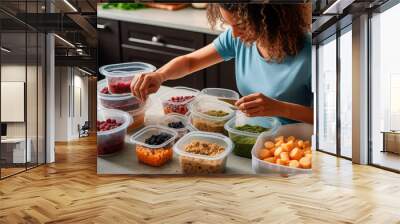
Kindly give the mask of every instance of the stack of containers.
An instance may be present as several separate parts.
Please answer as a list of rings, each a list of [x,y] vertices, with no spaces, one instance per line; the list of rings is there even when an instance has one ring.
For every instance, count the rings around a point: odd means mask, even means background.
[[[115,109],[121,110],[129,113],[132,117],[134,122],[128,127],[128,133],[143,126],[144,122],[145,112],[146,106],[150,103],[140,101],[139,99],[131,95],[130,86],[131,82],[139,75],[143,73],[147,73],[155,71],[156,68],[152,65],[146,63],[136,62],[132,62],[128,63],[114,64],[104,66],[99,69],[100,73],[106,77],[105,79],[98,82],[98,97],[100,108]]]

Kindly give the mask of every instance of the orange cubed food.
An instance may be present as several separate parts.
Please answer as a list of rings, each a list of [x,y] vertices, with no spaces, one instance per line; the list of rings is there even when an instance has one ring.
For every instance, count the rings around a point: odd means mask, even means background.
[[[276,159],[276,164],[281,165],[285,165],[286,167],[287,163],[286,163],[280,159]]]
[[[298,160],[302,158],[304,154],[303,150],[297,147],[295,147],[292,151],[291,149],[290,155],[289,153],[290,159],[294,160]]]
[[[275,147],[277,147],[281,146],[284,142],[283,141],[279,141],[275,143]]]
[[[288,151],[291,151],[294,147],[294,142],[292,139],[290,142],[289,140],[286,144],[287,149],[288,147]]]
[[[264,143],[264,147],[267,149],[270,149],[274,147],[276,145],[271,141],[267,141]]]
[[[304,141],[304,147],[311,147],[311,142],[309,140],[305,140],[307,141]]]
[[[266,149],[262,149],[259,154],[259,158],[262,159],[270,157],[273,155],[270,151],[271,150]]]
[[[311,160],[311,158],[309,157],[302,157],[299,161],[300,167],[306,169],[308,169],[312,167]]]
[[[173,154],[171,148],[169,148],[149,149],[141,146],[137,146],[136,150],[136,154],[139,161],[145,164],[152,166],[156,166],[156,167],[164,165],[167,162],[172,159]]]
[[[271,163],[275,163],[276,161],[275,157],[269,157],[262,160],[267,162]]]
[[[276,144],[277,141],[278,142],[282,141],[283,143],[284,139],[284,136],[279,136],[274,139]]]
[[[283,163],[287,164],[288,163],[290,159],[289,158],[289,153],[287,152],[281,152],[280,154],[280,158]]]
[[[300,167],[299,161],[295,160],[291,160],[289,163],[289,167],[298,168]]]
[[[283,152],[282,148],[281,147],[277,147],[276,149],[275,147],[274,155],[275,157],[279,157],[281,153],[282,152]]]
[[[298,140],[297,143],[297,147],[302,148],[304,148],[304,141],[302,140]]]
[[[289,152],[289,148],[285,142],[284,145],[283,143],[280,147],[282,148],[282,151],[287,152]]]
[[[288,137],[287,138],[287,142],[292,141],[294,141],[296,138],[294,136],[290,136]]]

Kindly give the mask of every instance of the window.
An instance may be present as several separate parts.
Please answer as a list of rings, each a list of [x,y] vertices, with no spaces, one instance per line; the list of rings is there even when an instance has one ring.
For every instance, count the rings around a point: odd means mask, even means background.
[[[352,158],[352,37],[351,26],[343,31],[339,39],[340,43],[340,155],[348,158]]]
[[[398,23],[400,20],[400,4],[397,5],[379,14],[375,14],[371,19],[371,77],[370,82],[371,90],[370,105],[370,114],[371,122],[370,129],[372,145],[370,156],[370,160],[373,164],[397,170],[400,170],[400,157],[398,153],[400,153],[400,136],[387,138],[386,132],[391,135],[390,131],[395,130],[400,131],[400,66],[399,59],[400,45],[398,41],[400,38],[400,33],[398,29]]]
[[[318,150],[336,154],[336,131],[336,80],[336,40],[334,36],[324,43],[320,44],[317,51],[318,55],[318,64],[318,103]]]

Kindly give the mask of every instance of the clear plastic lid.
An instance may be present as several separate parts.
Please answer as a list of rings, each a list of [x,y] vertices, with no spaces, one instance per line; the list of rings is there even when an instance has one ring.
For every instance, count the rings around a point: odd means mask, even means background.
[[[130,141],[135,144],[139,144],[147,148],[155,149],[157,148],[161,148],[166,146],[175,140],[178,135],[178,133],[174,130],[163,126],[157,125],[149,125],[141,130],[130,137]],[[166,141],[161,144],[157,145],[150,145],[144,142],[153,135],[157,135],[162,133],[166,133],[172,136]]]
[[[188,120],[186,116],[176,113],[170,113],[162,117],[162,118],[159,123],[161,125],[168,127],[168,124],[172,122],[182,122],[184,126],[183,128],[175,129],[175,128],[173,129],[179,132],[179,131],[189,129],[188,126]]]
[[[189,105],[190,115],[191,116],[196,116],[204,118],[210,120],[220,121],[223,120],[228,120],[233,116],[235,111],[232,109],[230,104],[213,99],[212,99],[201,98],[194,101]],[[205,114],[206,112],[211,110],[215,110],[217,111],[221,110],[229,114],[220,117],[216,116],[213,116]]]
[[[233,149],[233,142],[227,137],[223,135],[218,133],[214,133],[198,131],[194,131],[187,134],[177,141],[173,148],[174,152],[175,152],[181,156],[185,156],[202,159],[209,160],[219,160],[224,158],[230,154]],[[223,152],[215,156],[210,156],[191,153],[185,151],[185,147],[193,141],[195,140],[218,144],[225,149]]]
[[[190,102],[195,99],[195,98],[200,92],[201,91],[192,88],[180,86],[176,86],[178,87],[174,87],[168,91],[164,94],[160,96],[160,99],[163,101],[168,101],[169,104],[177,104],[181,105]],[[169,101],[172,97],[176,97],[179,96],[195,96],[192,98],[188,99],[184,101],[178,102]]]
[[[102,75],[107,76],[119,77],[124,76],[133,76],[137,74],[152,72],[156,70],[156,67],[150,64],[141,62],[129,62],[127,63],[111,64],[100,67],[99,71]]]
[[[101,136],[116,133],[122,130],[127,128],[129,125],[133,123],[133,120],[130,114],[126,112],[120,110],[110,109],[102,109],[98,108],[97,111],[97,120],[99,121],[103,121],[109,119],[114,119],[118,122],[122,122],[123,123],[119,126],[113,129],[105,131],[99,131],[97,132],[97,136]]]
[[[227,99],[238,100],[240,97],[239,93],[238,93],[235,91],[229,89],[219,88],[206,88],[201,91],[202,95],[203,94],[215,97],[222,99]]]
[[[270,130],[262,132],[263,134],[267,135],[271,135],[275,134],[278,129],[280,128],[281,124],[277,118],[273,117],[250,117],[246,116],[243,112],[237,111],[235,116],[226,123],[225,122],[224,128],[229,132],[239,135],[257,138],[261,133],[257,133],[246,131],[239,130],[235,127],[246,125],[250,125],[259,126],[266,128]]]

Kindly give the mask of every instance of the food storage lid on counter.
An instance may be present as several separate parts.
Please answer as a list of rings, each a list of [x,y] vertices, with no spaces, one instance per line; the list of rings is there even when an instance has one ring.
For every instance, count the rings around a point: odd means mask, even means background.
[[[179,132],[180,131],[185,129],[189,129],[188,126],[188,120],[186,116],[176,113],[170,113],[162,117],[159,123],[159,124],[167,127],[172,128]],[[182,122],[183,126],[184,127],[179,128],[171,127],[168,125],[172,122]]]
[[[277,130],[281,127],[281,124],[277,118],[273,117],[250,117],[246,116],[243,112],[237,111],[235,116],[226,123],[225,123],[224,127],[227,131],[238,135],[257,138],[261,133],[265,133],[265,135],[271,135],[275,134]],[[257,130],[252,131],[250,130],[240,130],[236,127],[245,127],[245,125],[251,125],[246,128],[249,129],[253,128],[264,129],[268,129],[263,131],[257,132]]]
[[[234,111],[229,103],[227,103],[212,99],[201,98],[192,102],[189,106],[190,116],[196,115],[196,116],[211,120],[219,121],[228,120],[234,116]],[[210,111],[222,111],[226,113],[226,115],[220,116],[212,116],[205,113]]]
[[[224,158],[230,154],[233,148],[233,144],[231,140],[227,137],[223,135],[218,133],[214,133],[198,131],[194,131],[187,134],[177,141],[173,148],[174,151],[181,156],[185,156],[209,160],[219,160]],[[191,153],[185,151],[185,147],[193,141],[195,140],[218,144],[220,146],[224,148],[223,152],[215,156],[210,156]]]
[[[160,99],[163,101],[168,101],[169,104],[176,104],[180,105],[185,104],[193,100],[200,92],[201,91],[192,88],[180,86],[176,86],[178,87],[174,87],[168,91],[164,94],[160,96]],[[182,101],[176,102],[169,100],[173,97],[180,97],[180,96],[184,97],[195,96],[192,98],[188,98]]]
[[[229,89],[219,88],[206,88],[202,90],[201,93],[210,96],[215,97],[222,101],[232,104],[237,101],[240,97],[239,93],[238,93],[235,91]]]
[[[144,73],[152,72],[156,70],[156,67],[150,64],[141,62],[129,62],[127,63],[111,64],[100,67],[99,71],[102,75],[107,76],[118,77],[127,76],[131,76]]]
[[[120,131],[127,128],[133,121],[132,117],[126,112],[120,110],[112,109],[102,109],[98,108],[97,111],[97,120],[99,121],[103,121],[109,119],[114,119],[118,122],[122,122],[123,123],[119,126],[113,129],[105,131],[98,131],[96,136],[100,136],[112,134]]]
[[[173,142],[176,138],[178,134],[175,130],[165,127],[158,125],[150,125],[146,127],[145,127],[141,130],[130,137],[130,141],[135,144],[139,144],[147,148],[154,149],[160,148],[164,147]],[[157,135],[163,133],[165,133],[172,136],[169,139],[162,143],[157,145],[151,145],[146,143],[145,141],[153,135]]]

